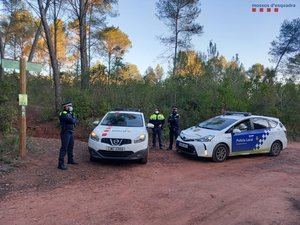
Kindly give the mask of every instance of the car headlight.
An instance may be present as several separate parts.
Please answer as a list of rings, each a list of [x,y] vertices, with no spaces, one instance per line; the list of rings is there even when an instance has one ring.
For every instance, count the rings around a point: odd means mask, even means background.
[[[179,136],[182,137],[180,138],[184,140],[185,139],[187,138],[185,137],[183,131],[182,133],[181,131]]]
[[[91,131],[90,138],[95,141],[99,141],[100,139],[97,134],[93,131],[92,133]]]
[[[210,135],[197,139],[196,140],[196,141],[203,142],[209,142],[216,136],[212,135]]]
[[[135,140],[134,138],[134,143],[139,143],[145,141],[146,137],[146,135],[144,134],[139,135]]]

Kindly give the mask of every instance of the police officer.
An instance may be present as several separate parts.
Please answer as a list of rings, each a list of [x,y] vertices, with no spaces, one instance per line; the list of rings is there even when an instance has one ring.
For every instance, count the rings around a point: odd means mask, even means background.
[[[67,152],[68,162],[68,164],[79,164],[74,161],[73,156],[73,151],[74,141],[73,134],[74,128],[77,122],[76,118],[73,114],[73,110],[72,101],[71,103],[70,101],[63,104],[63,110],[60,114],[59,119],[60,119],[61,133],[60,132],[61,140],[61,146],[59,156],[58,169],[64,170],[68,169],[67,168],[64,163],[64,158]]]
[[[172,112],[169,116],[168,120],[169,132],[169,146],[168,150],[172,150],[173,145],[173,141],[175,137],[175,142],[178,136],[180,131],[179,124],[179,116],[178,111],[176,106],[173,106]]]
[[[153,138],[152,143],[154,149],[156,146],[156,137],[158,137],[158,140],[160,149],[162,149],[162,132],[165,121],[165,119],[164,115],[160,113],[158,108],[156,108],[154,112],[150,117],[149,123],[152,123],[154,125],[152,138]]]

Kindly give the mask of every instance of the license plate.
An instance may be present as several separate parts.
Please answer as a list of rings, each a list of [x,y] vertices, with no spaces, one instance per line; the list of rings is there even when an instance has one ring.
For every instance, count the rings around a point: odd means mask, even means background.
[[[188,148],[188,144],[183,143],[179,142],[178,146],[179,144],[179,146],[184,148]]]
[[[107,147],[107,150],[110,151],[123,151],[126,149],[123,147]]]

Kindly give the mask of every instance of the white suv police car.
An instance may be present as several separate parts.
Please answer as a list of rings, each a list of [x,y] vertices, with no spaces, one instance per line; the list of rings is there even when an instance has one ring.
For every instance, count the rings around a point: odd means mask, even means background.
[[[147,127],[153,127],[149,123],[146,127],[144,116],[141,112],[127,109],[129,110],[122,110],[112,111],[108,112],[98,124],[95,129],[91,132],[88,143],[88,146],[90,154],[90,160],[95,161],[98,159],[107,159],[130,160],[138,160],[142,163],[146,165],[148,157],[148,136]]]
[[[262,153],[268,153],[273,156],[278,156],[282,150],[287,147],[286,127],[276,118],[263,116],[257,116],[242,112],[226,112],[225,114],[207,120],[195,126],[182,131],[177,139],[176,143],[177,151],[191,155],[201,157],[212,157],[213,161],[218,162],[222,162],[229,156],[244,155]]]

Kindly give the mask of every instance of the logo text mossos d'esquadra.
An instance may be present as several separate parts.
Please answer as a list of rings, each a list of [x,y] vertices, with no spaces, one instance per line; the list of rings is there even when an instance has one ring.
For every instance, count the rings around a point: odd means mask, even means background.
[[[279,8],[295,8],[296,6],[296,4],[292,3],[278,3],[264,4],[260,3],[258,4],[252,4],[252,12],[265,12],[269,13],[273,12],[277,13],[279,12]]]
[[[265,4],[259,3],[261,4],[252,4],[252,7],[255,8],[292,8],[296,7],[296,4],[290,3],[286,4],[282,3],[276,4],[278,3]]]

